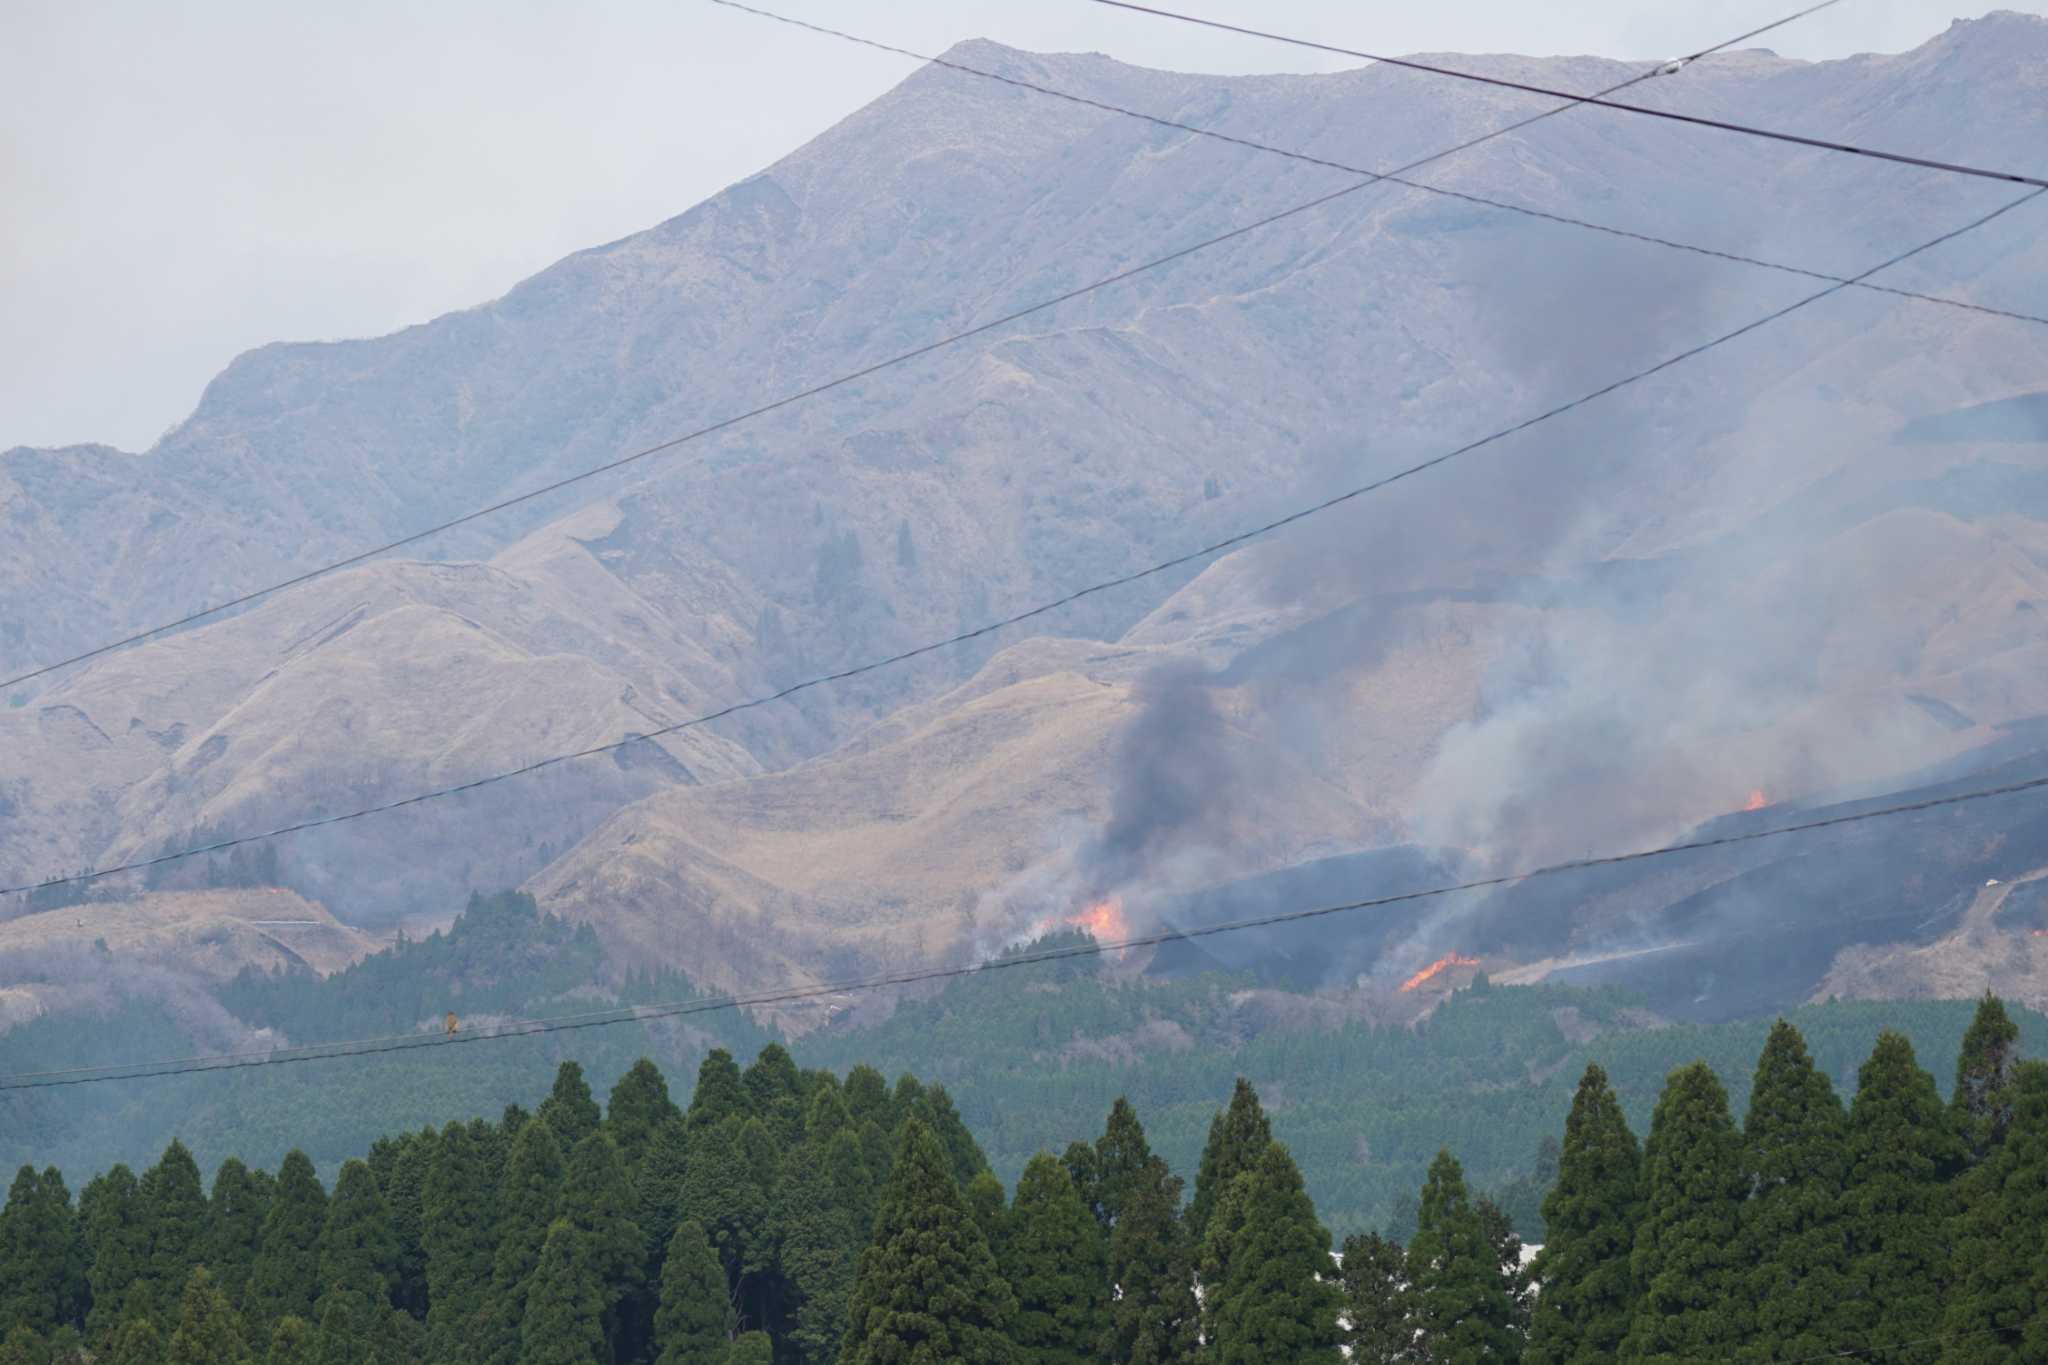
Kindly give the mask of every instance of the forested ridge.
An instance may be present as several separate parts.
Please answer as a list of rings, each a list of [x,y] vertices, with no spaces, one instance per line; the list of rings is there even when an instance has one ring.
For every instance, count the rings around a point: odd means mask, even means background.
[[[1217,973],[1171,982],[1134,979],[1076,959],[966,977],[925,998],[903,999],[883,1023],[816,1031],[787,1043],[799,1066],[845,1072],[862,1063],[943,1083],[999,1178],[1014,1185],[1034,1152],[1093,1129],[1119,1095],[1143,1113],[1153,1147],[1178,1170],[1194,1170],[1215,1104],[1240,1074],[1253,1080],[1326,1225],[1340,1236],[1370,1228],[1409,1238],[1432,1157],[1451,1133],[1472,1186],[1492,1194],[1524,1238],[1541,1239],[1540,1199],[1578,1077],[1590,1062],[1603,1067],[1631,1124],[1645,1132],[1670,1069],[1703,1058],[1728,1088],[1739,1119],[1769,1021],[1662,1027],[1620,991],[1474,984],[1443,1001],[1416,1026],[1281,1020],[1244,1001],[1249,982]],[[326,1181],[385,1134],[529,1102],[571,1058],[602,1093],[645,1056],[672,1075],[692,1073],[712,1046],[751,1057],[776,1036],[738,1010],[717,1010],[676,1019],[498,1041],[482,1046],[114,1084],[0,1092],[0,1170],[27,1161],[91,1175],[123,1162],[141,1169],[177,1134],[207,1171],[229,1156],[272,1167],[296,1147]],[[250,972],[214,993],[224,1011],[278,1045],[405,1033],[454,1011],[465,1030],[497,1018],[573,1014],[606,1003],[678,1002],[699,997],[687,980],[671,975],[631,978],[592,995],[605,974],[596,940],[517,895],[475,897],[449,930],[381,952],[334,976]],[[0,1032],[0,1072],[20,1073],[222,1050],[220,1036],[191,1034],[184,1016],[139,992],[107,1010],[47,1015]],[[1844,1100],[1882,1029],[1902,1032],[1936,1075],[1950,1075],[1971,1007],[1963,1001],[1853,1002],[1814,1004],[1790,1015]],[[2014,1009],[2027,1051],[2048,1048],[2048,1020]],[[264,1046],[260,1038],[231,1040],[236,1051]]]
[[[381,1138],[326,1183],[297,1149],[270,1172],[227,1157],[206,1187],[191,1152],[177,1140],[140,1176],[121,1164],[72,1191],[59,1168],[22,1166],[0,1213],[0,1365],[413,1362],[435,1365],[800,1365],[910,1361],[1243,1363],[1382,1361],[1787,1360],[1877,1350],[1890,1360],[2004,1362],[2048,1357],[2048,1064],[2018,1059],[2018,1027],[1988,994],[1963,1035],[1947,1100],[1901,1033],[1881,1033],[1845,1106],[1791,1022],[1770,1025],[1739,1120],[1715,1070],[1698,1060],[1669,1073],[1640,1141],[1601,1065],[1583,1072],[1539,1196],[1546,1240],[1532,1261],[1499,1203],[1472,1190],[1454,1152],[1440,1148],[1419,1188],[1411,1236],[1356,1232],[1336,1247],[1253,1084],[1241,1079],[1211,1121],[1190,1186],[1152,1147],[1135,1107],[1118,1098],[1096,1138],[1032,1155],[1011,1190],[997,1179],[945,1086],[863,1067],[807,1070],[772,1042],[744,1070],[721,1048],[705,1057],[686,1107],[644,1058],[599,1103],[578,1064],[565,1062],[537,1107]]]

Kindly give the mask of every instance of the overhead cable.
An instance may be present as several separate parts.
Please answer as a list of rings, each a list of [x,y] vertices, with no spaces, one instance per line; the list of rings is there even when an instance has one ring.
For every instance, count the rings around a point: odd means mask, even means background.
[[[783,700],[817,687],[871,673],[1016,626],[1083,599],[1206,559],[1434,468],[1552,420],[1726,344],[1836,294],[1856,282],[1963,235],[2039,197],[2044,191],[2032,190],[1960,226],[1899,253],[1857,275],[1809,295],[1640,370],[1470,442],[1252,528],[1139,569],[1092,584],[1001,619],[859,665],[806,679],[772,692],[640,734],[535,761],[522,766],[402,798],[286,824],[264,832],[227,838],[188,848],[36,882],[0,887],[3,896],[99,879],[308,830],[344,823],[472,791],[579,759],[616,752]]]
[[[1340,200],[1360,190],[1544,120],[1570,108],[1656,77],[1652,68],[1589,95],[1567,97],[1570,102],[1512,122],[1396,168],[1385,175],[1367,172],[1365,179],[1144,262],[742,412],[367,549],[0,681],[0,691],[256,602],[515,507],[732,428],[1112,286]]]
[[[1423,192],[1518,215],[1709,258],[1827,282],[1852,283],[1859,289],[2039,325],[2048,325],[2048,317],[1858,280],[1852,282],[1838,275],[1604,224],[1562,213],[1530,207],[1411,179],[1395,172],[1381,174],[1356,165],[1169,118],[939,56],[935,56],[733,0],[709,0],[714,4],[847,42],[1094,109],[1235,146],[1349,174],[1369,176]]]
[[[1413,891],[1212,924],[1018,953],[968,966],[932,968],[789,989],[513,1022],[452,1034],[434,1032],[347,1041],[262,1052],[249,1051],[167,1061],[0,1075],[0,1091],[52,1088],[435,1049],[738,1009],[753,1009],[979,975],[997,971],[1312,920],[1501,887],[1547,877],[1790,836],[2048,788],[2048,775],[1914,800],[1848,811],[1761,829],[1739,830],[1634,851],[1579,859]]]
[[[1578,99],[1579,103],[1753,137],[1912,166],[1957,175],[2048,189],[2048,178],[1933,159],[1834,140],[1806,136],[1666,109],[1615,101],[1600,95]],[[1411,58],[1397,58],[1195,16],[1125,0],[1093,0],[1108,7],[1419,72],[1554,98],[1577,98],[1553,88],[1441,66]],[[1659,68],[1657,74],[1679,70],[1696,58],[1687,56]],[[1752,32],[1739,42],[1778,25],[1774,24]]]

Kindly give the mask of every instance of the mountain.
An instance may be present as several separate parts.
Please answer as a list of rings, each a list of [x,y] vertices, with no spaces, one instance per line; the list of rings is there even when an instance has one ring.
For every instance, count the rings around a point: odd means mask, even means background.
[[[1983,748],[2048,707],[2037,622],[2048,592],[2039,372],[2027,323],[1854,289],[1581,409],[1217,560],[1090,597],[1011,636],[981,640],[469,794],[279,840],[280,880],[363,925],[451,911],[467,888],[526,881],[550,907],[590,921],[625,962],[652,958],[726,987],[958,956],[1114,891],[1137,917],[1161,897],[1406,840],[1497,868],[1666,836],[1743,804],[1879,784]],[[1170,556],[1524,419],[1826,286],[1384,184],[476,524],[399,558],[364,566],[28,686],[0,714],[0,872],[10,883],[341,812],[631,737],[938,638]],[[646,232],[569,257],[493,302],[376,340],[270,346],[238,359],[150,452],[12,450],[0,456],[0,508],[18,549],[0,565],[0,668],[20,669],[736,414],[1341,187],[1344,174],[931,67],[762,173]],[[1858,271],[2011,200],[2011,187],[1578,108],[1417,172],[1430,184],[1832,274]],[[1758,51],[1718,55],[1640,89],[1674,108],[1988,165],[2041,170],[2032,114],[2048,96],[2048,20],[1996,13],[1907,53],[1809,65]],[[968,42],[948,60],[1348,163],[1389,167],[1536,111],[1530,98],[1378,66],[1329,76],[1197,77]],[[2048,313],[2048,241],[2029,205],[1880,278],[1995,306]],[[1476,69],[1591,90],[1636,68],[1595,58],[1455,57]]]

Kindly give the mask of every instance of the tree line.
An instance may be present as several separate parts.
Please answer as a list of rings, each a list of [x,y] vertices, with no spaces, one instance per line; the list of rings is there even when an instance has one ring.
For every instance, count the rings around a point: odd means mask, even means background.
[[[0,1214],[0,1365],[402,1365],[855,1365],[952,1360],[987,1365],[1293,1365],[1298,1362],[1791,1360],[1882,1349],[1885,1360],[1995,1362],[2048,1359],[2048,1065],[2016,1060],[2017,1028],[1989,995],[1968,1028],[1947,1102],[1900,1033],[1881,1034],[1846,1108],[1790,1023],[1771,1029],[1739,1127],[1714,1070],[1698,1063],[1671,1072],[1640,1144],[1598,1064],[1581,1079],[1542,1206],[1548,1238],[1531,1261],[1501,1208],[1472,1193],[1448,1149],[1430,1166],[1407,1245],[1370,1231],[1333,1243],[1253,1087],[1243,1080],[1211,1122],[1191,1192],[1152,1147],[1132,1105],[1116,1100],[1099,1138],[1033,1157],[1007,1193],[943,1087],[873,1070],[804,1071],[775,1043],[743,1070],[722,1049],[705,1058],[686,1109],[651,1062],[632,1067],[600,1106],[576,1063],[564,1063],[539,1108],[387,1138],[341,1166],[330,1191],[299,1150],[270,1172],[224,1160],[207,1191],[191,1154],[176,1140],[142,1176],[116,1165],[72,1198],[59,1169],[22,1167]]]

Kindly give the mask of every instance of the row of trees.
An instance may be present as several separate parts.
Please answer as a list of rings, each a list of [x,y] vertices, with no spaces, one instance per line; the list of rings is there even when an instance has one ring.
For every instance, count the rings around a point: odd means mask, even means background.
[[[1599,1068],[1588,1069],[1567,1124],[1557,1183],[1543,1205],[1549,1237],[1533,1268],[1541,1286],[1524,1356],[1533,1361],[1752,1359],[1789,1360],[1881,1351],[1887,1361],[2000,1362],[2048,1358],[2048,1065],[2014,1060],[2017,1030],[1996,998],[1985,996],[1964,1038],[1953,1092],[1946,1106],[1903,1035],[1881,1034],[1846,1110],[1793,1027],[1774,1027],[1757,1065],[1744,1124],[1735,1127],[1724,1088],[1710,1068],[1693,1064],[1671,1074],[1640,1148]]]
[[[1699,1064],[1672,1072],[1641,1145],[1597,1065],[1581,1081],[1543,1209],[1549,1238],[1529,1267],[1505,1214],[1471,1192],[1448,1151],[1432,1164],[1407,1246],[1370,1232],[1346,1239],[1338,1262],[1293,1160],[1245,1081],[1212,1121],[1190,1198],[1121,1099],[1098,1139],[1032,1158],[1009,1197],[942,1089],[872,1071],[803,1072],[774,1044],[743,1071],[722,1051],[705,1060],[687,1111],[646,1062],[620,1080],[602,1111],[573,1063],[538,1110],[391,1138],[342,1167],[330,1194],[297,1152],[273,1176],[227,1160],[206,1195],[191,1156],[177,1142],[139,1179],[119,1166],[88,1184],[74,1207],[58,1170],[21,1170],[0,1220],[0,1365],[173,1362],[491,1365],[964,1362],[1276,1365],[1337,1360],[1410,1362],[1797,1359],[1882,1349],[1890,1361],[2048,1359],[2048,1065],[2015,1062],[2016,1029],[1988,996],[1965,1037],[1953,1097],[1945,1104],[1901,1035],[1881,1036],[1846,1110],[1793,1027],[1780,1022],[1765,1045],[1741,1128],[1713,1071]]]

